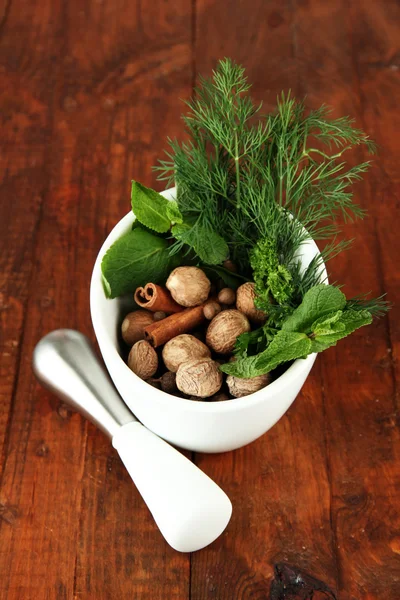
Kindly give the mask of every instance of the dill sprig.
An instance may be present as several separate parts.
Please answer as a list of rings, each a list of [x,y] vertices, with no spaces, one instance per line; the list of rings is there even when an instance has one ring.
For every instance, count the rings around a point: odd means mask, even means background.
[[[373,317],[378,318],[384,316],[392,306],[391,303],[384,299],[386,294],[384,294],[377,298],[367,298],[368,294],[363,294],[348,300],[346,305],[346,309],[352,310],[359,311],[367,310]]]
[[[169,140],[170,148],[165,159],[156,168],[160,179],[177,186],[177,201],[186,225],[171,230],[175,239],[171,252],[178,251],[187,246],[192,247],[204,263],[221,264],[228,255],[238,266],[242,275],[251,279],[256,269],[250,258],[258,243],[271,249],[268,265],[275,264],[280,271],[279,299],[267,285],[265,296],[272,293],[276,322],[298,305],[307,290],[321,282],[322,263],[348,247],[352,241],[339,239],[338,219],[351,220],[364,217],[364,210],[353,201],[352,187],[369,168],[370,162],[348,167],[344,157],[355,146],[364,145],[369,152],[374,152],[375,144],[347,117],[332,119],[328,108],[324,106],[316,110],[307,111],[303,103],[284,93],[278,98],[276,112],[262,115],[262,104],[255,105],[248,94],[250,87],[243,68],[228,59],[220,61],[211,79],[202,79],[193,99],[186,103],[190,112],[183,117],[189,136],[189,141]],[[328,242],[321,254],[314,259],[306,270],[302,269],[298,258],[301,245],[310,238]]]

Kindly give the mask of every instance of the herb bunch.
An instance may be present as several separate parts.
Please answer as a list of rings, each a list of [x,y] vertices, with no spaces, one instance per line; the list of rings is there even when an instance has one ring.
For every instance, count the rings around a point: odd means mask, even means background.
[[[383,299],[370,300],[360,297],[347,301],[338,288],[323,285],[323,263],[350,246],[349,240],[337,240],[339,219],[346,221],[364,217],[364,210],[353,201],[352,186],[368,170],[369,162],[349,167],[343,157],[355,146],[364,145],[371,154],[375,148],[373,142],[346,117],[331,120],[329,109],[325,106],[313,111],[306,111],[304,104],[285,94],[280,95],[275,113],[263,115],[261,105],[255,105],[248,94],[250,88],[243,68],[226,58],[218,64],[211,79],[202,79],[193,99],[187,103],[189,111],[183,118],[189,137],[189,141],[170,140],[166,158],[156,168],[160,180],[177,187],[176,202],[168,202],[157,193],[132,182],[132,207],[141,225],[157,234],[157,249],[161,247],[160,237],[172,237],[172,244],[163,250],[169,261],[181,264],[188,260],[232,283],[232,278],[222,266],[227,257],[238,266],[240,275],[235,280],[236,288],[241,279],[255,282],[256,306],[268,315],[265,325],[258,330],[237,338],[237,361],[221,367],[225,371],[243,378],[267,372],[279,364],[326,348],[388,309]],[[311,238],[326,242],[323,251],[304,269],[300,262],[301,246]],[[298,312],[310,313],[306,328],[297,329],[290,326]],[[103,275],[109,286],[111,269],[103,268]],[[163,280],[165,263],[160,259],[159,280]],[[314,305],[315,297],[319,298],[317,310]]]
[[[211,80],[202,80],[194,100],[188,102],[189,114],[183,117],[190,136],[189,142],[170,141],[171,151],[167,153],[169,160],[162,161],[156,169],[161,179],[178,186],[178,204],[183,215],[190,217],[193,227],[179,236],[178,247],[187,244],[198,247],[200,256],[205,252],[206,259],[209,242],[208,235],[224,237],[232,259],[249,272],[249,250],[268,233],[278,244],[278,251],[283,263],[290,263],[296,251],[308,234],[316,240],[332,238],[337,232],[336,219],[341,213],[346,219],[363,216],[363,210],[352,201],[351,185],[367,170],[369,163],[363,163],[349,169],[340,157],[354,145],[365,144],[371,152],[375,146],[362,131],[354,128],[349,118],[328,120],[329,110],[325,107],[306,113],[303,103],[283,94],[279,100],[275,114],[261,115],[261,105],[256,106],[246,93],[250,89],[243,68],[227,59],[220,62]],[[219,255],[215,257],[216,265],[226,258],[226,250],[221,241]],[[316,142],[326,146],[326,152],[314,147]],[[288,221],[285,209],[293,215],[294,220]]]

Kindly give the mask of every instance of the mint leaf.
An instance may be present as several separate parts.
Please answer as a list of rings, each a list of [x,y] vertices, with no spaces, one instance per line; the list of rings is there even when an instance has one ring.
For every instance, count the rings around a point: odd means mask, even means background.
[[[336,326],[342,315],[343,311],[339,310],[330,314],[326,316],[321,317],[314,322],[311,327],[312,332],[316,335],[323,335],[328,334],[336,330]],[[339,330],[345,327],[344,326],[340,326]]]
[[[242,378],[250,378],[267,373],[276,368],[279,364],[300,358],[304,358],[311,353],[311,340],[303,333],[284,331],[279,331],[268,346],[266,350],[255,356],[241,359],[222,365],[221,370],[226,373]]]
[[[125,293],[133,292],[136,288],[149,282],[158,283],[164,281],[172,270],[181,263],[179,254],[169,256],[167,240],[156,236],[140,228],[136,228],[119,239],[111,246],[104,256],[101,264],[103,285],[107,297],[114,298]]]
[[[234,352],[237,358],[247,357],[250,348],[252,354],[259,353],[264,350],[267,344],[267,337],[263,326],[259,328],[252,331],[243,333],[238,336],[235,345]]]
[[[313,323],[312,352],[320,352],[332,346],[336,345],[337,342],[355,331],[355,330],[372,322],[372,316],[370,312],[366,310],[354,310],[350,309],[342,313],[337,321],[324,326],[324,323]]]
[[[279,364],[307,356],[311,350],[311,341],[304,333],[280,331],[273,339],[265,351],[259,355],[255,365],[260,374],[268,372],[276,368]]]
[[[188,245],[193,248],[198,257],[206,264],[221,264],[227,257],[229,252],[228,245],[222,237],[214,231],[204,226],[197,220],[194,224],[184,223],[174,225],[171,230],[174,237],[183,243]]]
[[[367,310],[346,309],[346,299],[344,295],[339,289],[332,286],[321,284],[310,289],[304,296],[302,304],[284,321],[282,328],[273,338],[266,350],[254,356],[238,358],[235,362],[225,364],[220,367],[223,372],[244,378],[249,378],[266,373],[276,368],[279,364],[300,358],[304,358],[313,352],[320,352],[334,345],[340,340],[359,328],[372,322],[372,314]],[[251,340],[249,335],[238,337],[237,347],[244,355]]]
[[[168,233],[158,233],[141,223],[137,218],[133,221],[131,229],[133,230],[139,228],[146,231],[151,234],[166,238],[168,235]]]
[[[131,200],[132,210],[137,218],[142,224],[159,233],[167,232],[170,228],[171,220],[167,215],[167,208],[169,201],[152,189],[148,188],[137,182],[132,181]]]
[[[182,224],[183,222],[183,218],[176,201],[169,201],[167,202],[166,211],[166,215],[170,221],[174,224],[176,223],[178,224]]]
[[[213,231],[211,231],[200,239],[194,247],[196,253],[202,261],[208,264],[214,264],[216,265],[222,263],[227,258],[229,251],[227,243],[220,235]]]
[[[221,365],[220,370],[228,375],[232,375],[236,377],[243,378],[249,378],[254,377],[258,374],[255,368],[255,362],[259,355],[256,356],[240,358],[233,362],[229,362]]]
[[[326,317],[332,313],[344,309],[346,302],[345,295],[336,287],[331,285],[319,284],[310,289],[304,296],[302,302],[299,306],[285,321],[281,328],[286,331],[296,331],[305,333],[309,333],[314,322],[322,317]]]

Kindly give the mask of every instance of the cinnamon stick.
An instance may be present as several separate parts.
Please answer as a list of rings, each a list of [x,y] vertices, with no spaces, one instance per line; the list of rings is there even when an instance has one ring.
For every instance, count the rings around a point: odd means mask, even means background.
[[[185,309],[178,313],[173,314],[160,321],[154,322],[144,328],[145,339],[151,343],[153,347],[161,346],[173,338],[181,334],[189,332],[197,327],[206,320],[203,312],[204,304],[191,308]]]
[[[160,311],[167,313],[177,313],[183,310],[183,307],[176,303],[173,299],[168,290],[154,283],[148,283],[143,287],[138,287],[135,292],[134,297],[135,302],[142,308],[149,310],[153,312]]]

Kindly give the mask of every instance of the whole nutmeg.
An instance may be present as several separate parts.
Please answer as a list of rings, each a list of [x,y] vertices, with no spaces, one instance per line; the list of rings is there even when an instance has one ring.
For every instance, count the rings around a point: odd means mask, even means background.
[[[224,288],[219,292],[218,296],[218,300],[221,304],[230,305],[234,304],[236,299],[236,295],[234,290],[230,288]]]
[[[166,343],[162,351],[162,357],[165,365],[169,371],[176,373],[181,364],[196,359],[205,358],[209,358],[211,355],[209,348],[202,342],[194,336],[187,334],[182,334],[173,338]]]
[[[176,382],[176,374],[170,371],[168,371],[162,375],[160,379],[161,388],[164,392],[172,394],[177,391]]]
[[[144,339],[144,328],[153,322],[153,313],[147,310],[137,310],[128,314],[122,322],[121,329],[122,336],[126,344],[131,346],[138,341]]]
[[[146,340],[140,340],[132,347],[128,357],[128,366],[137,376],[145,380],[153,376],[157,370],[158,366],[158,357],[156,352],[152,346]]]
[[[221,305],[214,301],[210,301],[205,304],[203,309],[204,315],[207,320],[212,320],[220,311],[221,313]]]
[[[166,285],[172,296],[175,301],[182,306],[187,307],[191,307],[199,305],[206,301],[210,291],[211,283],[203,271],[197,267],[189,266],[177,267],[172,271],[167,280]]]
[[[178,389],[184,393],[194,397],[205,398],[212,396],[218,392],[222,385],[223,377],[218,365],[214,361],[209,358],[202,358],[181,364],[177,371],[176,382]]]
[[[229,309],[220,313],[212,320],[207,329],[206,340],[207,345],[219,354],[228,354],[233,351],[237,337],[241,334],[250,331],[250,324],[246,316],[237,310],[233,309]]]
[[[250,378],[239,378],[232,375],[229,375],[226,380],[230,394],[236,398],[246,396],[255,392],[267,386],[270,382],[270,374],[265,374]]]
[[[255,290],[255,284],[251,282],[242,284],[237,290],[236,295],[236,307],[252,321],[256,324],[264,324],[267,318],[266,313],[256,308],[255,303],[255,299],[256,295]]]

